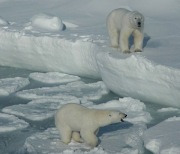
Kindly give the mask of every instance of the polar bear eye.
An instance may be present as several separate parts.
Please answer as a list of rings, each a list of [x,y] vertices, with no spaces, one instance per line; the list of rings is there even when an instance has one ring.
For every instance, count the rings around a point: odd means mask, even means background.
[[[113,115],[109,114],[109,118],[110,117]]]
[[[133,19],[138,19],[136,17]]]

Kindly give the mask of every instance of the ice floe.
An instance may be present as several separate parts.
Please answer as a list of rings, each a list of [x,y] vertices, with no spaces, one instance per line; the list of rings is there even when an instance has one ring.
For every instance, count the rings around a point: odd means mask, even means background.
[[[5,19],[0,16],[0,26],[5,26],[9,25],[9,22],[5,20]]]
[[[45,98],[61,98],[70,96],[74,96],[78,98],[90,100],[96,100],[100,99],[103,95],[105,95],[109,93],[109,91],[105,85],[102,81],[100,81],[93,83],[85,84],[85,83],[81,81],[77,81],[75,82],[69,83],[66,85],[62,85],[55,87],[49,87],[41,88],[26,90],[21,91],[16,93],[16,95],[17,97],[29,100]]]
[[[152,152],[156,154],[179,154],[180,148],[180,117],[171,117],[173,118],[169,118],[162,122],[152,127],[145,131],[143,138],[144,138],[145,147]]]
[[[180,112],[180,109],[171,107],[167,107],[169,108],[162,108],[157,110],[157,112],[161,113],[162,112]]]
[[[80,77],[72,75],[70,75],[62,73],[56,72],[41,73],[35,72],[37,73],[31,73],[29,76],[30,79],[37,81],[44,84],[64,84],[66,83],[75,81],[80,80]]]
[[[20,104],[6,107],[2,109],[2,113],[3,112],[11,114],[22,117],[29,120],[34,121],[40,121],[48,119],[53,117],[56,110],[61,107],[61,105],[73,102],[74,103],[80,103],[80,100],[75,97],[71,96],[66,97],[57,99],[44,99],[34,100],[30,102],[27,104]]]
[[[18,77],[14,77],[16,78],[12,78],[0,79],[0,97],[2,97],[7,96],[23,88],[29,84],[30,83],[28,79],[26,78]]]
[[[29,125],[28,123],[20,119],[19,119],[16,117],[12,115],[1,113],[0,114],[0,133],[10,132],[13,131],[22,129],[28,127]]]
[[[53,153],[61,153],[86,154],[100,153],[105,154],[111,153],[114,154],[120,153],[125,154],[128,152],[128,154],[143,154],[144,151],[143,146],[143,142],[141,138],[142,135],[146,127],[142,126],[140,126],[134,125],[136,126],[132,126],[128,129],[123,129],[123,126],[118,126],[119,130],[106,132],[103,132],[102,136],[100,136],[100,145],[97,147],[91,150],[89,146],[84,143],[79,143],[72,141],[67,145],[61,142],[61,141],[60,137],[56,128],[50,128],[41,133],[37,133],[27,138],[23,147],[20,151],[31,153],[46,153],[44,154]]]

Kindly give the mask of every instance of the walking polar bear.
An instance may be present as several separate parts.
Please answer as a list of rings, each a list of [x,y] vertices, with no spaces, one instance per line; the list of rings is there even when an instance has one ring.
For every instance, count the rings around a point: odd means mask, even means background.
[[[106,110],[90,109],[78,104],[76,104],[70,103],[72,104],[67,104],[62,106],[57,112],[55,116],[55,124],[60,133],[61,139],[66,144],[70,143],[71,139],[71,138],[76,141],[78,142],[82,142],[84,141],[93,148],[93,147],[97,146],[98,142],[98,138],[96,136],[99,130],[99,127],[102,127],[110,124],[115,123],[123,122],[123,120],[127,115],[118,111]]]
[[[112,47],[117,48],[119,47],[119,42],[120,44],[120,49],[125,53],[130,53],[129,45],[128,40],[129,42],[129,36],[132,34],[134,37],[134,52],[141,52],[142,50],[143,40],[144,34],[143,36],[144,22],[144,16],[140,13],[136,11],[130,11],[126,9],[122,8],[121,8],[113,10],[108,16],[107,19],[107,27]]]

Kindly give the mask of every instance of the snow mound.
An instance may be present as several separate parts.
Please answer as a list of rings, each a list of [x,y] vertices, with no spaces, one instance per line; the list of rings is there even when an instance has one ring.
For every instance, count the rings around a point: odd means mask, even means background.
[[[21,91],[16,93],[16,95],[17,97],[29,100],[45,98],[61,98],[65,97],[74,96],[81,99],[92,100],[98,100],[104,95],[108,94],[109,92],[109,91],[103,82],[101,81],[93,83],[85,84],[85,83],[81,81],[77,81],[77,82],[68,83],[67,85],[62,85],[55,87],[49,87],[41,88],[26,90]]]
[[[31,22],[29,26],[25,28],[28,29],[30,25],[32,27],[32,28],[41,32],[57,32],[62,31],[64,26],[61,19],[59,17],[47,15],[48,14],[37,14],[39,15],[35,15],[31,18],[30,22],[31,20]]]
[[[53,117],[56,110],[61,107],[61,105],[69,103],[80,103],[80,100],[74,97],[70,96],[66,98],[52,99],[46,99],[34,100],[26,104],[20,104],[7,107],[3,108],[2,111],[2,112],[19,116],[32,121],[40,121],[48,119]]]
[[[13,131],[23,129],[29,126],[29,124],[24,121],[19,119],[16,117],[15,116],[6,114],[0,113],[0,133],[10,132]]]
[[[0,16],[0,26],[5,26],[9,25],[9,22],[4,19]]]
[[[180,72],[178,69],[174,69],[152,63],[145,58],[139,55],[132,55],[128,56],[125,55],[121,57],[116,53],[102,53],[98,55],[98,64],[102,78],[108,88],[117,94],[121,96],[130,96],[134,98],[139,99],[143,101],[156,103],[169,106],[180,107],[179,101],[180,97],[179,93],[180,85],[179,79],[180,77]]]
[[[14,77],[16,78],[12,78],[0,79],[0,97],[4,97],[9,95],[23,88],[29,84],[30,83],[28,79],[26,78],[18,77]]]
[[[40,73],[36,72],[38,73],[31,73],[29,76],[30,79],[40,82],[44,84],[64,84],[66,83],[75,81],[80,80],[80,77],[72,75],[70,75],[62,73],[56,72]]]
[[[144,138],[145,147],[149,150],[156,154],[178,154],[180,150],[180,129],[179,131],[180,125],[180,117],[172,117],[152,127],[145,131],[143,138]]]
[[[146,111],[146,107],[144,103],[132,98],[128,98],[128,97],[126,98],[119,98],[119,100],[113,100],[106,103],[103,103],[98,105],[94,105],[93,108],[102,109],[107,109],[118,110],[122,112],[127,114],[127,118],[124,120],[134,124],[143,123],[149,123],[152,119],[152,118],[149,112]]]

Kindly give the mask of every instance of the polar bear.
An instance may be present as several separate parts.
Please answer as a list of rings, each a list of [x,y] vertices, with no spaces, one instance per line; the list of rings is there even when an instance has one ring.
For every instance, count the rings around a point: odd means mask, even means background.
[[[71,138],[77,142],[81,142],[85,141],[92,148],[98,145],[98,139],[96,136],[99,130],[99,127],[102,127],[110,124],[115,123],[123,122],[123,120],[127,115],[118,111],[106,110],[90,109],[78,104],[72,103],[64,105],[57,111],[57,112],[55,116],[55,124],[60,134],[62,141],[66,144],[70,143],[71,139]]]
[[[129,45],[128,40],[129,42],[129,36],[132,34],[134,38],[134,52],[141,52],[142,50],[143,41],[144,35],[143,36],[144,22],[144,16],[140,13],[136,11],[130,11],[126,9],[122,8],[119,8],[114,10],[108,15],[107,20],[107,27],[112,47],[117,48],[119,47],[119,42],[120,44],[120,48],[122,52],[126,53],[130,53]]]

